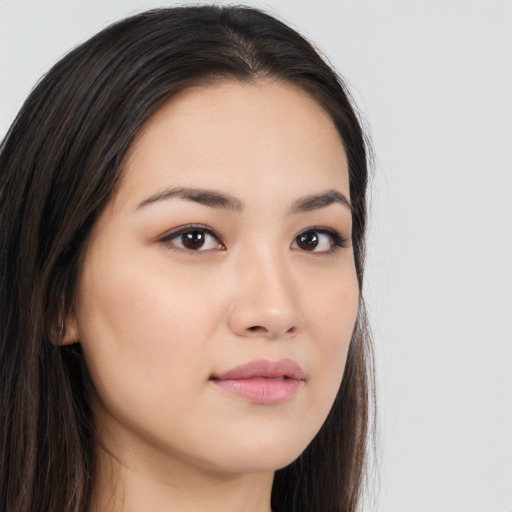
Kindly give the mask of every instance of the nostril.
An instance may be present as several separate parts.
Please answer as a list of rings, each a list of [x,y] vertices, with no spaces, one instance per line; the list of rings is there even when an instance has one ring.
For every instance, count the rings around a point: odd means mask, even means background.
[[[269,330],[264,327],[260,326],[251,326],[253,327],[249,327],[248,330],[249,331],[253,333],[267,333],[268,331]]]
[[[248,328],[246,332],[252,335],[261,336],[261,335],[265,336],[269,336],[272,331],[269,329],[263,326],[252,326]],[[298,330],[296,326],[291,326],[286,332],[286,334],[290,335],[294,335]]]

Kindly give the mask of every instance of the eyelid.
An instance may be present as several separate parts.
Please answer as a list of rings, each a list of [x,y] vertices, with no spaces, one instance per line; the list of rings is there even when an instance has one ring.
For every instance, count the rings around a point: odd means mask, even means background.
[[[317,254],[330,254],[335,252],[341,248],[345,248],[349,247],[350,238],[345,236],[336,229],[330,228],[323,226],[311,226],[300,231],[294,238],[292,245],[295,243],[297,238],[302,235],[309,232],[314,232],[327,235],[331,238],[331,242],[332,244],[329,250],[319,251],[309,251],[298,248],[297,249],[302,251],[306,253]]]
[[[222,249],[216,249],[219,250],[225,250],[226,248],[219,234],[211,228],[203,224],[190,223],[185,225],[179,226],[168,231],[163,235],[158,237],[157,241],[167,246],[169,249],[192,254],[211,251],[213,249],[199,250],[194,250],[172,246],[170,242],[174,239],[185,233],[195,230],[201,231],[211,236],[217,240],[222,247]]]

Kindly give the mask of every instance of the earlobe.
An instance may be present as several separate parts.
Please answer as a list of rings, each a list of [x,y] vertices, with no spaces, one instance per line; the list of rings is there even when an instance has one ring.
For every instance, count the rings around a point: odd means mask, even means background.
[[[57,341],[56,345],[69,345],[78,342],[78,332],[76,320],[74,317],[68,316],[68,317],[59,321],[57,328],[58,334]]]

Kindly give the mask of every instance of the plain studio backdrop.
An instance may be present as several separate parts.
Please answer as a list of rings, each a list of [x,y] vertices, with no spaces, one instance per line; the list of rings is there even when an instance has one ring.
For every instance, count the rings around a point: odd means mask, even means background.
[[[312,40],[346,79],[367,122],[374,142],[377,164],[371,190],[371,216],[366,293],[375,337],[378,385],[380,474],[377,498],[363,509],[387,512],[512,512],[512,2],[508,0],[278,0],[243,2],[275,13]],[[0,0],[0,137],[4,136],[18,109],[40,76],[64,53],[111,22],[144,9],[171,5],[175,2],[131,0]]]

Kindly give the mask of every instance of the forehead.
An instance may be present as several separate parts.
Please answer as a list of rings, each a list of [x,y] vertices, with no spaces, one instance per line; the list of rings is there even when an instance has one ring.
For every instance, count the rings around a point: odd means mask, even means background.
[[[326,188],[340,188],[348,196],[348,169],[342,141],[328,113],[307,93],[295,86],[281,81],[260,80],[253,83],[225,81],[206,86],[188,88],[175,96],[148,121],[136,138],[126,158],[118,200],[134,201],[142,195],[153,192],[156,187],[169,186],[212,187],[218,189],[236,189],[238,193],[249,196],[273,189],[289,190],[297,188],[297,193],[313,193]]]

